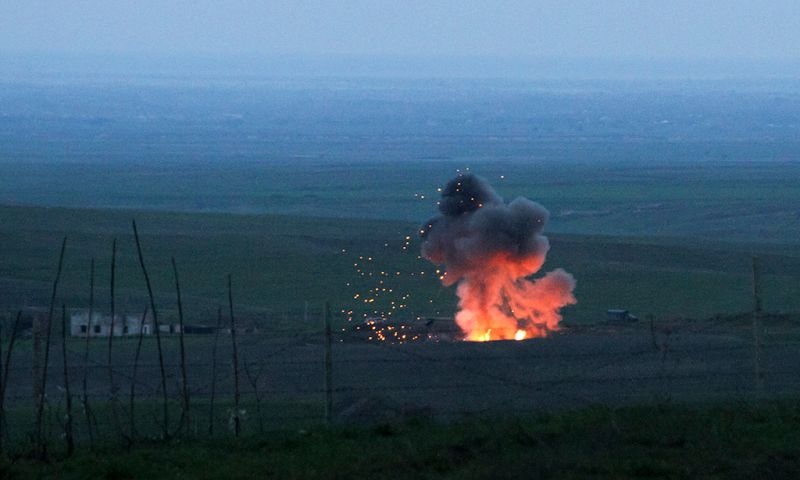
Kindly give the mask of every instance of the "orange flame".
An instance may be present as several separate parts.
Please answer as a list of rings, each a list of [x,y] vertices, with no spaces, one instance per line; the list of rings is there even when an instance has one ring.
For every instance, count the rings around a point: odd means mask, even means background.
[[[499,253],[478,270],[464,275],[457,288],[460,309],[455,318],[456,322],[465,333],[465,341],[520,340],[546,336],[549,332],[558,330],[561,317],[559,309],[576,302],[572,292],[575,282],[571,275],[559,268],[534,281],[525,277],[541,268],[543,256],[518,260]]]
[[[540,234],[549,214],[542,206],[523,197],[519,197],[507,203],[481,178],[471,174],[459,174],[442,190],[442,200],[439,206],[440,215],[432,219],[420,231],[423,255],[434,264],[445,265],[447,270],[438,276],[446,287],[458,283],[459,311],[454,319],[469,341],[485,341],[541,337],[558,328],[561,317],[559,311],[563,306],[576,303],[572,291],[575,285],[574,277],[559,268],[536,280],[530,279],[543,265],[549,246],[548,238]]]

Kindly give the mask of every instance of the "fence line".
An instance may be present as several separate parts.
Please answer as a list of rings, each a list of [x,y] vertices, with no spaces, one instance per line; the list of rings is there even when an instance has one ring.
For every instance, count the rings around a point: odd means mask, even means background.
[[[752,377],[753,346],[745,331],[721,334],[724,321],[653,329],[629,329],[621,332],[585,329],[522,342],[493,342],[488,344],[436,341],[397,343],[365,340],[364,332],[347,329],[330,331],[332,357],[326,369],[324,332],[282,329],[242,335],[236,340],[241,359],[236,363],[247,375],[248,387],[240,388],[241,408],[232,408],[234,375],[227,352],[232,346],[222,341],[214,384],[206,374],[215,362],[203,355],[207,346],[199,334],[186,339],[184,361],[179,356],[177,337],[163,336],[160,362],[155,361],[152,340],[143,354],[150,360],[137,362],[137,377],[130,375],[132,342],[116,342],[111,366],[99,341],[88,356],[83,336],[65,348],[71,386],[87,372],[86,398],[93,400],[92,408],[99,423],[98,435],[114,439],[127,433],[114,430],[107,371],[111,371],[120,389],[136,384],[136,402],[143,405],[141,418],[130,421],[130,442],[141,436],[152,438],[163,427],[164,417],[180,413],[181,394],[202,409],[214,400],[222,407],[207,420],[196,414],[176,434],[187,435],[233,419],[247,432],[289,428],[298,423],[319,425],[332,421],[383,420],[421,413],[439,418],[452,418],[466,415],[528,413],[545,409],[603,404],[612,405],[673,399],[679,401],[716,399],[747,400],[794,395],[800,385],[800,370],[789,367],[800,357],[800,340],[767,335],[769,341],[761,343],[760,378],[765,384],[762,391]],[[13,355],[14,366],[5,365],[11,378],[5,404],[10,413],[4,436],[23,446],[30,431],[30,392],[18,381],[31,372],[30,351],[18,348]],[[55,445],[62,426],[57,420],[67,402],[57,358],[49,370],[44,399],[48,421],[42,439]],[[75,390],[70,396],[78,407],[74,416],[76,445],[83,449],[93,431],[87,431],[82,393]],[[165,369],[160,387],[158,369]],[[212,387],[216,389],[217,399],[211,399]],[[129,415],[120,409],[124,423]]]

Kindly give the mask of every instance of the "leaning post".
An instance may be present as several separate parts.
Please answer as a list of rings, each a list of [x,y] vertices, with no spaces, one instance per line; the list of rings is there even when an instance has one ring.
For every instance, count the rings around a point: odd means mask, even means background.
[[[332,417],[332,360],[331,323],[330,304],[326,301],[323,314],[325,339],[324,340],[324,353],[325,375],[324,379],[325,399],[325,424],[330,426]]]
[[[762,327],[761,323],[762,305],[759,257],[753,255],[752,260],[753,290],[753,312],[752,316],[753,328],[754,356],[754,374],[755,386],[757,394],[761,394],[763,389],[764,383],[761,358],[762,342]]]

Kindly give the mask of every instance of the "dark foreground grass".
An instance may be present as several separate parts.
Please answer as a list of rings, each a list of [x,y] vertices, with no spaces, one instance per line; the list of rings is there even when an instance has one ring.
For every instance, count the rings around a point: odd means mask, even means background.
[[[288,431],[236,440],[197,440],[141,445],[129,450],[110,448],[81,452],[69,459],[43,463],[26,459],[4,460],[0,472],[1,478],[185,478],[206,479],[229,478],[634,478],[800,478],[800,403],[796,401],[755,406],[746,404],[706,407],[689,407],[670,405],[633,407],[615,410],[601,407],[526,418],[484,418],[445,423],[418,420],[401,424]]]

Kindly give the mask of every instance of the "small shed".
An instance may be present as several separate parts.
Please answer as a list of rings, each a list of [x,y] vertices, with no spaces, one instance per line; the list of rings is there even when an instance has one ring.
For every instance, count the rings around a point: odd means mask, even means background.
[[[606,318],[608,322],[618,323],[629,322],[633,322],[638,320],[638,317],[630,314],[629,310],[623,309],[609,309],[606,314]]]

